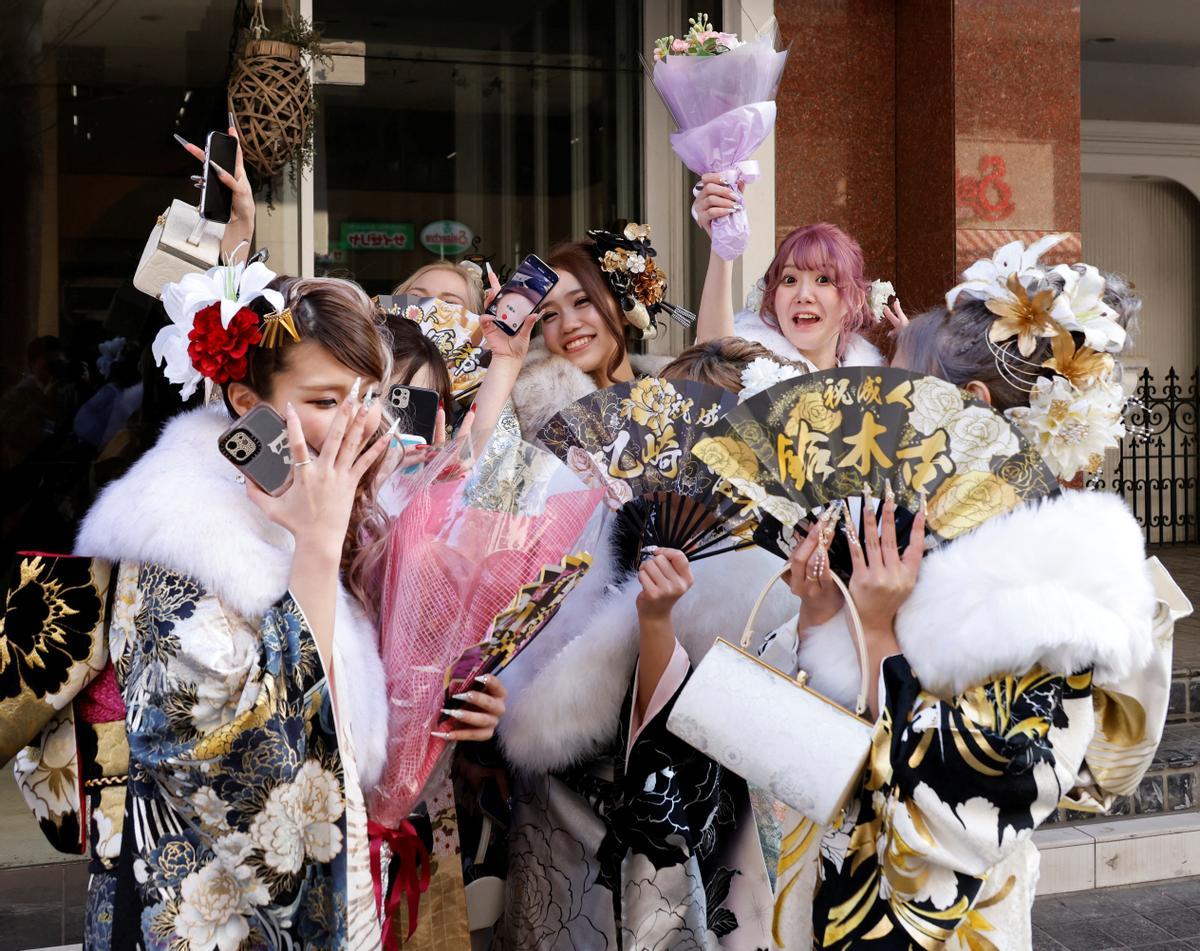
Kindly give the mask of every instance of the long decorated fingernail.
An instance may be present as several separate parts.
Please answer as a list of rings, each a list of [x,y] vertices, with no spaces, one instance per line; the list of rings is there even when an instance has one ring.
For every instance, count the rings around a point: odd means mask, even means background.
[[[884,487],[884,498],[885,502],[895,502],[895,493],[891,483],[890,478],[885,478]]]
[[[842,529],[851,545],[857,547],[859,543],[857,528],[854,524],[848,507],[842,511],[844,516],[843,520]]]
[[[363,401],[363,409],[369,409],[374,401],[376,397],[374,384],[369,385],[369,386]]]
[[[217,163],[210,159],[209,164],[220,173],[227,175],[231,174],[228,172]]]
[[[469,702],[472,698],[472,691],[464,691],[453,695],[452,696],[453,699],[465,702]]]
[[[477,404],[477,403],[473,401],[470,407],[470,412],[474,412],[476,410]]]
[[[436,738],[449,741],[453,739],[453,735],[447,732],[431,731],[430,735]]]
[[[485,686],[489,683],[491,679],[491,675],[487,674],[483,674],[475,677],[475,682]]]
[[[182,146],[186,148],[192,144],[181,135],[176,133],[172,135],[176,141]]]
[[[923,489],[919,495],[918,514],[925,515],[927,508],[927,494]]]
[[[234,113],[231,111],[227,113],[228,125],[229,128],[236,128],[236,124],[235,117]]]
[[[862,488],[862,495],[864,506],[873,510],[875,507],[875,498],[872,490],[870,484],[864,484]]]
[[[361,386],[361,377],[356,377],[354,382],[351,387],[347,398],[352,402],[356,402],[358,399]]]
[[[443,707],[442,712],[444,716],[460,720],[464,717],[464,712],[458,709],[444,708]]]

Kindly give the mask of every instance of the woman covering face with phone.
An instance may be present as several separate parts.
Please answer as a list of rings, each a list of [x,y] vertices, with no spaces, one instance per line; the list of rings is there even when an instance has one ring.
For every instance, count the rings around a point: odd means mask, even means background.
[[[154,448],[102,495],[81,526],[78,551],[114,562],[115,602],[109,636],[114,688],[125,711],[121,739],[128,751],[128,776],[90,804],[94,866],[86,922],[90,946],[103,948],[161,941],[188,947],[246,944],[377,948],[381,940],[369,866],[364,798],[384,766],[386,708],[365,551],[374,523],[374,473],[385,461],[390,443],[378,394],[391,373],[391,357],[368,298],[355,284],[329,279],[286,280],[264,287],[272,275],[258,264],[230,275],[244,300],[202,302],[190,316],[167,306],[171,317],[188,322],[186,348],[173,347],[169,331],[156,347],[174,381],[206,379],[223,386],[224,402],[183,413],[169,423]],[[271,453],[277,444],[288,459],[291,480],[283,486],[246,478],[256,453]],[[481,694],[477,707],[487,736],[504,704],[496,694]],[[235,312],[226,326],[219,316],[222,307]],[[231,451],[248,457],[231,466]]]

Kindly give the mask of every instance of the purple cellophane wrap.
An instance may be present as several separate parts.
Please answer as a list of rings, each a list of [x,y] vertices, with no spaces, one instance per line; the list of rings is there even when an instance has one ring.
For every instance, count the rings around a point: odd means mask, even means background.
[[[707,57],[669,56],[653,65],[652,81],[680,130],[671,136],[672,147],[686,165],[698,175],[717,171],[731,187],[757,179],[759,166],[748,158],[773,130],[776,114],[774,97],[786,60],[787,52],[774,50],[774,35],[763,35],[729,52]],[[712,247],[724,260],[734,260],[745,251],[750,228],[743,208],[712,223]]]

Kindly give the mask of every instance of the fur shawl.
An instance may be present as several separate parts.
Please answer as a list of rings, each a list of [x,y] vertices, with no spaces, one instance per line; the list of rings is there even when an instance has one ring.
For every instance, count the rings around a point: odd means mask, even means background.
[[[604,751],[616,735],[621,708],[634,674],[638,653],[639,629],[634,601],[641,589],[636,576],[618,577],[610,546],[600,545],[589,573],[565,602],[557,616],[502,676],[509,693],[507,709],[498,731],[506,756],[516,768],[529,772],[554,772],[584,761]],[[757,547],[693,562],[694,587],[676,603],[672,615],[675,633],[695,666],[719,636],[737,642],[756,598],[771,575],[784,566],[779,558]],[[775,584],[756,621],[757,639],[795,613],[798,603],[784,583]]]
[[[809,363],[800,351],[778,330],[768,325],[756,311],[744,310],[736,314],[734,321],[734,333],[741,338],[762,344],[769,350],[783,358],[804,364]],[[846,356],[842,362],[843,366],[882,366],[886,362],[879,350],[862,336],[854,333],[848,342]]]
[[[533,341],[511,395],[519,421],[523,438],[531,443],[548,420],[562,408],[596,390],[596,386],[591,377],[564,358],[550,353],[540,336]],[[674,358],[668,356],[630,354],[631,366],[637,375],[654,375]]]
[[[156,564],[191,576],[232,611],[254,622],[286,594],[294,544],[290,532],[271,522],[249,498],[243,485],[235,481],[236,471],[218,452],[217,439],[230,422],[223,409],[207,407],[180,414],[167,423],[157,443],[119,480],[106,487],[83,521],[76,543],[76,553],[117,562]],[[341,683],[355,685],[340,694],[346,708],[362,788],[372,789],[382,772],[386,755],[386,731],[378,726],[387,720],[386,693],[376,631],[355,600],[339,584],[335,637],[335,662]]]
[[[1145,665],[1150,657],[1156,600],[1139,526],[1119,496],[1098,492],[1065,491],[1060,495],[992,519],[969,534],[926,554],[915,590],[896,618],[896,632],[901,648],[925,690],[945,698],[1000,674],[1024,672],[1037,665],[1054,672],[1074,673],[1092,666],[1097,685],[1113,683]],[[838,618],[806,635],[798,653],[800,667],[810,672],[813,687],[844,703],[853,701],[859,686],[858,666],[846,624]]]

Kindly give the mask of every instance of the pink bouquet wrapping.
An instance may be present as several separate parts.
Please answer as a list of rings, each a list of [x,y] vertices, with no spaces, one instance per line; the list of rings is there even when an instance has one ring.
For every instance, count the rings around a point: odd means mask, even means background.
[[[383,826],[393,827],[408,816],[449,745],[430,733],[438,729],[446,699],[446,674],[468,649],[486,639],[495,618],[527,583],[573,550],[603,492],[585,488],[554,456],[527,444],[513,440],[501,453],[491,453],[467,475],[456,473],[458,446],[453,443],[402,486],[403,506],[392,525],[382,585],[384,593],[380,613],[380,642],[389,700],[388,761],[383,777],[372,796],[372,817]]]
[[[787,56],[786,50],[777,50],[775,25],[753,40],[742,43],[734,35],[712,31],[702,15],[692,26],[686,39],[667,37],[658,40],[651,79],[679,129],[669,137],[674,150],[688,168],[700,175],[717,171],[731,187],[758,179],[759,165],[749,157],[769,135],[776,120],[775,96]],[[713,248],[724,260],[734,260],[745,251],[750,227],[744,210],[740,209],[713,222],[711,234]]]

